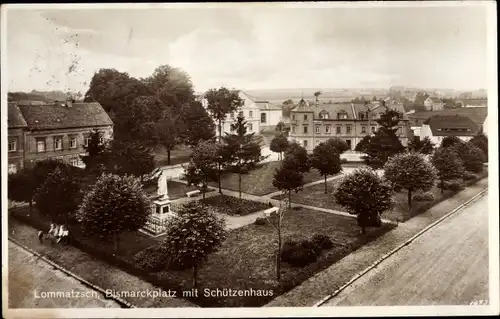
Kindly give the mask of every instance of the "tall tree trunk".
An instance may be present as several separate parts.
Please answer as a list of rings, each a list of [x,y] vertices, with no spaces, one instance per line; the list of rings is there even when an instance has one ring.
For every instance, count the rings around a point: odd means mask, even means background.
[[[241,200],[242,195],[241,188],[241,161],[239,158],[238,163],[238,179],[239,177],[238,183],[239,197]]]
[[[445,193],[444,192],[444,181],[445,180],[441,179],[440,184],[441,194]]]
[[[327,175],[324,175],[324,193],[327,194]]]
[[[410,211],[411,211],[412,199],[412,189],[408,189],[408,206]]]
[[[218,167],[218,181],[219,193],[222,194],[221,179],[221,165],[220,160],[219,158]],[[218,126],[219,132],[219,138],[220,152],[222,148],[222,120],[219,120],[219,128]],[[221,155],[221,152],[220,153],[219,155]]]
[[[291,208],[291,190],[289,190],[288,193],[289,205],[290,210]]]
[[[169,149],[167,149],[167,165],[170,165],[171,163],[171,150]]]
[[[193,287],[196,288],[197,286],[197,268],[196,264],[193,268]]]
[[[281,277],[281,262],[280,264],[281,258],[281,220],[280,216],[278,216],[279,220],[278,221],[278,246],[276,263],[277,280],[279,281]]]

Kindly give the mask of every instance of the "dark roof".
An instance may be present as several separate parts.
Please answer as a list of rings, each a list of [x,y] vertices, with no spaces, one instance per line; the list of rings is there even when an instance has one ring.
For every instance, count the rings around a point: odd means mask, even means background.
[[[52,129],[76,127],[87,127],[98,126],[113,125],[112,121],[100,104],[96,102],[90,103],[72,103],[72,107],[69,107],[64,104],[51,104],[31,106],[27,105],[20,105],[19,108],[30,129]]]
[[[314,108],[309,105],[304,99],[301,99],[297,105],[297,106],[292,109],[291,112],[305,112],[312,113],[314,112]]]
[[[433,136],[472,136],[477,134],[478,130],[477,126],[470,118],[466,116],[456,115],[435,115],[428,118],[428,119],[423,123],[430,126]]]
[[[9,102],[8,105],[8,128],[20,128],[27,127],[27,123],[24,118],[19,108],[16,103],[13,103]]]
[[[462,108],[434,111],[416,112],[412,114],[408,114],[408,118],[411,120],[419,120],[426,119],[432,116],[437,115],[460,115],[469,117],[476,125],[482,125],[486,119],[488,111],[488,107],[480,107],[468,108],[462,107]]]
[[[488,101],[487,99],[483,99],[479,98],[480,99],[463,99],[459,101],[463,103],[461,104],[465,106],[468,105],[478,105],[487,107],[488,103]]]

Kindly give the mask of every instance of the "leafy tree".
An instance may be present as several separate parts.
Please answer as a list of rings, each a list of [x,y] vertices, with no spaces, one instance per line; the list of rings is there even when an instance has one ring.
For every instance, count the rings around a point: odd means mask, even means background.
[[[311,157],[311,166],[319,171],[319,172],[324,178],[324,184],[325,188],[324,193],[327,194],[327,176],[337,174],[342,170],[340,156],[338,152],[333,143],[323,142],[318,145],[314,148],[313,153]]]
[[[197,270],[200,264],[207,259],[210,254],[217,251],[227,236],[224,219],[218,216],[212,211],[201,205],[195,200],[186,204],[177,212],[177,216],[173,219],[165,235],[164,245],[171,256],[174,256],[174,260],[176,264],[184,268],[193,268],[193,286],[197,288]]]
[[[338,204],[346,208],[349,213],[357,216],[358,224],[361,228],[364,235],[366,231],[365,227],[380,226],[380,215],[385,211],[391,208],[393,204],[392,197],[392,191],[390,185],[387,185],[382,178],[378,176],[376,172],[369,168],[360,168],[344,177],[334,192],[333,197]]]
[[[151,149],[137,142],[126,142],[115,140],[112,143],[108,164],[108,171],[121,176],[126,175],[132,175],[139,178],[142,182],[144,176],[151,173],[155,167],[154,154]]]
[[[438,148],[433,155],[431,161],[437,171],[437,175],[440,182],[441,193],[443,193],[444,187],[444,182],[450,180],[456,179],[462,177],[464,170],[463,164],[460,158],[453,148],[447,147],[449,148]]]
[[[258,141],[255,136],[255,133],[247,133],[247,123],[242,115],[239,115],[234,123],[231,124],[231,133],[226,134],[223,138],[224,144],[223,153],[224,153],[223,157],[227,159],[227,164],[236,166],[238,173],[238,186],[239,196],[241,199],[241,177],[242,171],[247,169],[258,162],[261,156],[261,149]]]
[[[32,213],[32,206],[36,190],[37,187],[32,169],[28,168],[24,168],[16,173],[8,175],[8,198],[11,200],[21,202],[28,202],[30,214]]]
[[[421,138],[417,136],[413,136],[415,137],[409,142],[409,148],[410,150],[424,154],[432,154],[432,153],[434,149],[434,143],[428,138],[430,137],[426,137],[422,140],[419,139]]]
[[[118,251],[119,245],[119,235],[124,232],[136,231],[144,226],[150,213],[150,203],[149,199],[145,193],[139,180],[132,176],[120,176],[112,174],[103,174],[84,197],[77,215],[78,219],[86,233],[92,235],[99,235],[105,239],[112,239],[114,243],[114,249],[115,255]]]
[[[70,219],[78,208],[80,196],[80,188],[79,179],[72,174],[68,169],[56,168],[52,173],[47,176],[44,182],[37,191],[35,198],[37,210],[42,214],[48,216],[53,222],[68,225]]]
[[[341,139],[336,137],[332,137],[326,141],[327,144],[331,146],[336,150],[338,154],[341,154],[350,149],[348,145],[345,141]]]
[[[455,146],[456,144],[460,144],[464,143],[462,140],[455,136],[445,136],[441,142],[440,148],[441,147],[443,148]]]
[[[279,121],[276,126],[275,129],[276,132],[281,135],[282,134],[285,132],[285,125],[283,121]]]
[[[291,208],[291,192],[293,191],[297,192],[302,189],[303,185],[304,185],[303,174],[297,165],[298,161],[291,157],[286,157],[282,163],[280,168],[276,169],[275,174],[274,172],[273,186],[284,192],[288,193],[289,208]]]
[[[467,171],[478,173],[482,172],[484,168],[483,163],[485,160],[485,156],[483,152],[477,147],[472,143],[468,142],[466,143],[462,142],[455,144],[451,147],[460,158],[461,159],[465,169]]]
[[[477,147],[484,153],[486,162],[488,159],[488,140],[487,136],[483,133],[479,133],[470,140],[469,142],[473,144]]]
[[[219,154],[219,147],[211,141],[201,141],[194,149],[191,155],[190,163],[186,169],[186,179],[189,185],[198,185],[201,183],[203,186],[203,199],[205,199],[205,193],[207,189],[208,181],[217,181],[217,166]]]
[[[288,99],[284,101],[283,104],[284,105],[293,105],[294,103],[292,99]]]
[[[308,154],[306,150],[296,142],[291,142],[287,148],[285,152],[285,160],[288,162],[293,163],[293,165],[300,173],[304,173],[310,171],[310,163]]]
[[[182,114],[182,119],[185,128],[183,136],[183,140],[187,145],[191,146],[195,146],[202,141],[212,140],[215,136],[215,125],[212,119],[208,113],[199,102],[192,102],[189,106],[184,108]]]
[[[155,69],[151,76],[143,80],[143,82],[164,105],[179,110],[183,105],[192,103],[194,99],[194,91],[192,82],[190,77],[186,72],[179,68],[177,68],[167,65],[161,65]]]
[[[434,186],[437,176],[436,171],[429,161],[428,162],[422,154],[413,152],[406,152],[408,153],[397,154],[390,158],[384,166],[384,175],[386,179],[390,181],[395,189],[407,189],[408,198],[408,204],[410,210],[411,208],[412,192],[420,190],[425,192],[429,190]]]
[[[89,135],[89,140],[87,146],[82,146],[87,153],[87,155],[80,156],[85,165],[85,170],[90,173],[94,173],[101,174],[103,168],[106,163],[106,157],[107,153],[106,150],[107,146],[103,139],[103,134],[100,130],[96,128],[91,131]]]
[[[51,158],[36,162],[32,170],[34,181],[35,190],[42,186],[49,175],[59,168],[59,169],[67,171],[76,176],[81,176],[81,169],[71,166],[63,161],[56,159]]]
[[[355,151],[359,152],[366,153],[368,149],[368,145],[370,145],[371,137],[370,135],[365,135],[358,143],[355,148]]]
[[[155,145],[161,145],[167,152],[167,164],[170,165],[171,163],[171,151],[182,142],[184,128],[180,114],[173,114],[173,110],[169,110],[158,122],[154,123],[149,126],[150,135]]]
[[[270,149],[271,151],[279,153],[279,159],[282,160],[283,153],[287,148],[289,143],[287,139],[284,135],[280,134],[277,134],[271,141],[270,145]]]
[[[319,99],[319,96],[323,93],[320,91],[318,91],[314,93],[315,98],[315,102],[318,103]]]
[[[376,121],[380,126],[379,130],[370,138],[368,144],[365,146],[361,146],[357,149],[364,149],[363,153],[368,154],[362,158],[367,165],[375,169],[382,167],[387,162],[388,158],[404,151],[404,148],[396,134],[397,126],[402,118],[402,114],[393,110],[387,109],[386,111],[380,114],[380,118]]]
[[[145,145],[154,145],[155,141],[150,130],[151,126],[159,120],[169,109],[157,98],[153,96],[140,96],[135,98],[131,104],[121,110],[115,126],[118,126],[116,132],[120,140],[139,142],[139,141]]]
[[[239,96],[238,92],[234,91],[231,91],[224,87],[217,89],[212,89],[208,91],[205,95],[208,104],[207,106],[208,110],[212,117],[217,123],[218,127],[217,126],[218,131],[219,143],[222,143],[222,121],[226,118],[227,115],[234,112],[244,104],[244,102]],[[219,193],[222,193],[221,180],[221,171],[222,161],[220,161],[218,168],[218,175]],[[220,146],[222,151],[222,144]]]

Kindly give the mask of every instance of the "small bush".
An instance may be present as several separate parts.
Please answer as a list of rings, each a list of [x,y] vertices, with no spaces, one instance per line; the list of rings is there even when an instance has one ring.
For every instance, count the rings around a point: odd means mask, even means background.
[[[464,187],[463,186],[459,181],[455,181],[455,180],[453,181],[449,181],[444,183],[443,188],[443,189],[448,190],[454,191],[455,192],[460,190]]]
[[[330,238],[331,237],[321,234],[315,234],[312,239],[312,242],[321,249],[329,249],[333,247],[333,243]]]
[[[259,217],[255,220],[254,224],[259,225],[265,225],[267,222],[265,217]]]
[[[416,193],[413,197],[414,200],[419,201],[433,201],[435,198],[433,193],[431,192],[418,192],[420,193]]]
[[[304,240],[300,242],[294,241],[286,241],[282,249],[281,259],[289,264],[294,267],[303,267],[311,263],[316,261],[321,251],[320,247],[310,240]]]
[[[471,172],[465,171],[462,177],[464,181],[469,181],[476,180],[478,179],[478,175],[475,174]]]
[[[134,257],[134,262],[137,267],[145,271],[155,273],[153,272],[158,272],[162,270],[168,266],[168,259],[166,251],[160,246],[151,246],[137,253]]]

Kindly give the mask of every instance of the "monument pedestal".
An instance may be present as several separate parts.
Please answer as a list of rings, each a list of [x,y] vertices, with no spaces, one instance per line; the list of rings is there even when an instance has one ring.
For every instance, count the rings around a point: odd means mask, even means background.
[[[166,230],[168,226],[168,220],[176,215],[171,212],[170,205],[171,201],[169,200],[168,196],[162,196],[162,197],[155,199],[151,207],[151,213],[148,217],[148,219],[144,227],[144,229],[146,232],[156,236],[163,234]]]

